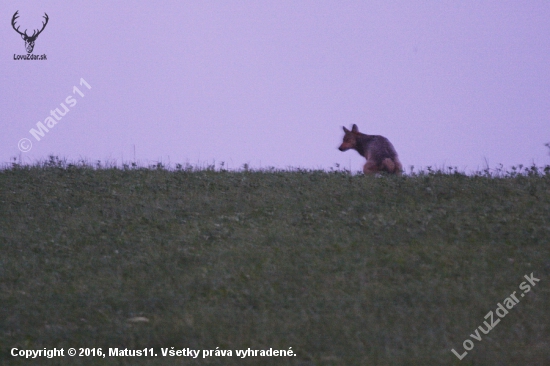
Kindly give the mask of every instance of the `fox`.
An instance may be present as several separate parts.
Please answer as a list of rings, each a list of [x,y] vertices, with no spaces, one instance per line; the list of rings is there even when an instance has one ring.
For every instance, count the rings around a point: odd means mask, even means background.
[[[367,161],[363,168],[364,175],[374,174],[382,172],[392,174],[401,175],[403,169],[397,153],[393,145],[386,137],[378,135],[369,135],[360,133],[356,124],[353,124],[351,132],[343,125],[343,129],[345,133],[342,143],[339,148],[340,151],[346,151],[350,149],[356,150],[361,156],[365,157]]]

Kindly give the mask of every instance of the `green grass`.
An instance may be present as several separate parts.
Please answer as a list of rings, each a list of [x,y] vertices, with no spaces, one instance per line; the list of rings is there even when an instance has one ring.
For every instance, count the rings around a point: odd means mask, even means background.
[[[238,172],[189,169],[95,168],[51,162],[31,167],[14,165],[0,171],[0,364],[225,365],[550,365],[550,167],[544,173],[535,169],[496,175],[430,172],[400,177],[368,177],[340,172],[293,170],[242,171]],[[137,349],[154,348],[159,357],[62,358],[30,360],[10,356],[11,347],[22,349],[101,347],[106,354],[109,347]],[[469,338],[489,312],[510,295],[531,272],[541,281],[479,342]],[[233,357],[188,358],[160,357],[161,347],[233,350]],[[250,349],[293,349],[295,357],[235,357],[235,350]],[[462,353],[465,339],[471,339],[475,346],[461,362],[451,352],[452,348]],[[131,322],[134,317],[146,317],[150,322]]]

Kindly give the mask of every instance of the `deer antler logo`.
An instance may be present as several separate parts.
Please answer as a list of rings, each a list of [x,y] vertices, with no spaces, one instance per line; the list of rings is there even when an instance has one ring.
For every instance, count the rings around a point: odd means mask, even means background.
[[[37,37],[44,29],[48,22],[49,18],[45,12],[45,22],[43,22],[42,30],[35,30],[31,36],[27,35],[27,29],[23,33],[19,31],[19,25],[16,29],[16,19],[19,18],[18,11],[16,11],[12,18],[11,24],[14,30],[21,35],[22,38],[25,42],[25,46],[28,54],[32,53],[35,43]]]

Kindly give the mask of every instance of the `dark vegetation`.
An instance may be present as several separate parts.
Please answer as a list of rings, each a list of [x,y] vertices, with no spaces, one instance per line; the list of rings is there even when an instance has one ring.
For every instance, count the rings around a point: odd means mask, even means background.
[[[0,364],[226,365],[550,365],[550,168],[524,167],[465,175],[452,168],[445,172],[431,170],[401,176],[366,177],[343,171],[332,172],[300,170],[226,171],[209,167],[203,169],[126,166],[122,168],[69,164],[55,158],[33,166],[11,165],[0,171]],[[104,353],[111,347],[135,349],[154,348],[160,357],[82,357],[27,360],[9,355],[12,347],[23,349],[101,347]],[[477,342],[470,337],[489,312],[519,287],[525,275],[531,273],[540,280],[490,333]],[[233,350],[233,357],[161,357],[161,347]],[[258,349],[294,350],[296,357],[235,357],[235,350]],[[464,352],[462,344],[469,338],[476,347],[460,362],[450,349]]]

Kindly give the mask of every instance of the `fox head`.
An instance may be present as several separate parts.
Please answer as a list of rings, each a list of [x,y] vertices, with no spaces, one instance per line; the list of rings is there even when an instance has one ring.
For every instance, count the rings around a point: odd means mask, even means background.
[[[356,124],[353,124],[351,132],[350,129],[349,131],[346,127],[342,127],[345,133],[342,144],[340,145],[339,150],[341,151],[345,151],[347,150],[356,148],[357,144],[356,138],[357,140],[358,135],[360,135],[358,128]]]

